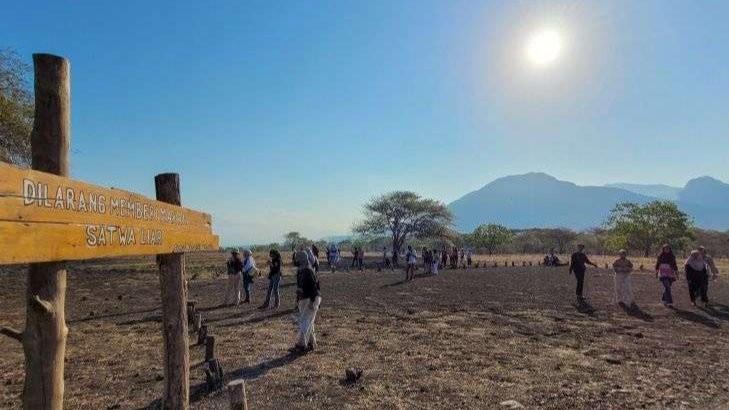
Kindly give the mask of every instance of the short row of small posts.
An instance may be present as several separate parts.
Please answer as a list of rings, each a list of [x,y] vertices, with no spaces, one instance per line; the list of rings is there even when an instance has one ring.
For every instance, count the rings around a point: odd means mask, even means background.
[[[189,301],[187,305],[187,311],[190,324],[192,328],[193,332],[197,332],[197,346],[204,346],[204,359],[205,365],[204,372],[208,389],[211,392],[217,390],[222,389],[224,380],[224,372],[221,364],[215,354],[216,341],[216,337],[210,334],[210,330],[208,325],[204,324],[202,314],[196,310],[196,301]],[[243,379],[237,379],[228,383],[228,389],[231,409],[236,410],[248,410],[247,399],[245,388],[245,383]]]

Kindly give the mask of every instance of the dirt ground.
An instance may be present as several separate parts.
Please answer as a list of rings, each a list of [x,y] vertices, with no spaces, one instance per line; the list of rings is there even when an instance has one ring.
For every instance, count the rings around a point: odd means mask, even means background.
[[[197,300],[217,341],[217,351],[228,378],[246,378],[250,409],[305,409],[506,408],[499,403],[513,399],[527,408],[568,409],[692,408],[703,409],[729,408],[729,283],[724,277],[710,284],[713,309],[691,308],[684,280],[673,286],[678,308],[670,310],[660,305],[660,283],[648,273],[634,275],[633,282],[639,309],[626,312],[612,304],[612,275],[605,269],[590,270],[587,280],[588,305],[574,305],[573,282],[566,268],[512,267],[442,271],[439,276],[419,276],[414,282],[402,283],[403,272],[321,273],[323,301],[317,324],[320,348],[307,356],[292,356],[286,351],[295,340],[294,278],[285,277],[280,310],[259,311],[255,308],[262,302],[265,277],[256,281],[253,305],[219,308],[226,279],[210,274],[221,269],[225,254],[193,255],[189,259],[190,297]],[[159,291],[154,262],[149,258],[74,264],[69,269],[67,307],[69,333],[66,369],[66,409],[115,409],[156,408],[163,391]],[[0,408],[19,408],[24,374],[22,350],[19,343],[3,337],[0,353]],[[25,270],[20,267],[0,270],[0,326],[23,327],[24,317]],[[227,392],[206,392],[202,367],[203,347],[192,346],[192,409],[227,409]],[[343,382],[346,367],[361,367],[365,373],[359,382],[350,386]]]

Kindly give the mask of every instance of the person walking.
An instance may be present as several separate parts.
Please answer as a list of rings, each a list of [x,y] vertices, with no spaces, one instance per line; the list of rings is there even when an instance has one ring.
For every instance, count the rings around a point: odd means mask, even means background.
[[[413,249],[411,245],[407,245],[407,252],[405,256],[407,265],[406,270],[406,276],[405,280],[410,281],[414,279],[415,270],[417,261],[417,252]]]
[[[631,280],[631,274],[633,270],[633,264],[627,257],[627,252],[624,248],[619,251],[619,258],[614,261],[612,266],[615,273],[615,295],[616,303],[622,307],[629,307],[633,305],[632,285]]]
[[[661,251],[657,258],[655,266],[656,275],[662,284],[664,288],[661,301],[666,307],[673,308],[673,300],[671,291],[672,283],[676,281],[678,269],[675,256],[670,245],[666,244],[662,246]]]
[[[311,251],[314,257],[315,261],[315,265],[313,266],[315,270],[315,272],[319,273],[319,254],[320,252],[318,248],[315,244],[311,244]]]
[[[439,260],[438,251],[434,248],[432,251],[430,263],[430,273],[433,275],[438,275],[438,270]]]
[[[708,295],[709,282],[710,278],[715,281],[718,277],[719,271],[713,259],[707,252],[706,248],[700,245],[698,249],[707,265],[707,274],[705,278],[705,282],[704,285],[706,289]]]
[[[443,248],[441,252],[441,267],[442,269],[446,269],[447,268],[448,260],[448,251],[446,246],[443,246]]]
[[[457,247],[453,247],[450,257],[450,265],[451,269],[457,269],[458,259],[458,251]]]
[[[268,276],[269,282],[266,299],[260,309],[268,309],[273,295],[273,307],[277,310],[280,306],[280,294],[279,290],[282,278],[282,263],[281,256],[278,250],[272,248],[269,252],[270,262],[269,267],[270,271]]]
[[[243,287],[245,294],[245,298],[242,303],[251,303],[252,287],[255,275],[261,276],[256,267],[254,258],[251,251],[248,249],[244,249],[243,254],[243,267],[242,271],[243,281]]]
[[[321,303],[321,297],[319,281],[316,273],[310,265],[308,255],[303,250],[296,253],[296,259],[298,267],[297,272],[297,304],[299,312],[298,325],[298,336],[297,341],[292,351],[298,353],[304,353],[316,349],[317,345],[315,333],[315,319]]]
[[[358,269],[361,271],[365,270],[364,269],[364,251],[362,247],[359,247],[358,250],[357,255],[357,259]]]
[[[471,249],[468,249],[466,256],[467,260],[467,267],[470,269],[472,266],[472,256],[473,254]]]
[[[387,247],[383,247],[383,266],[392,270],[393,269],[390,257],[389,256]]]
[[[328,252],[328,260],[330,269],[333,274],[336,270],[337,265],[339,258],[339,251],[335,244],[332,244]]]
[[[423,265],[423,269],[426,274],[430,274],[431,272],[431,262],[432,254],[428,249],[427,247],[423,247],[422,252]]]
[[[243,267],[243,261],[238,250],[236,249],[231,251],[231,256],[226,264],[228,277],[227,289],[223,306],[239,305],[241,300],[241,283]]]
[[[700,296],[701,300],[705,307],[708,307],[708,296],[707,292],[708,274],[707,264],[705,260],[702,256],[699,250],[692,250],[689,257],[684,264],[684,269],[687,279],[690,299],[693,306],[696,306],[696,298]]]
[[[584,252],[585,245],[581,244],[577,244],[577,251],[571,255],[569,270],[569,274],[574,273],[577,282],[576,285],[576,294],[578,303],[582,303],[586,300],[583,295],[584,281],[586,270],[586,265],[590,265],[597,268],[597,265],[591,262]]]

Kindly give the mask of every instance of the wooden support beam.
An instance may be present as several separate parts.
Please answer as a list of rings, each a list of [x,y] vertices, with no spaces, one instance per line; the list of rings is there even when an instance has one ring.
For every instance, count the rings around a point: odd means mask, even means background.
[[[164,347],[164,360],[165,386],[163,404],[164,409],[189,409],[189,345],[188,338],[187,299],[185,287],[185,254],[177,253],[158,255],[162,305],[162,319]],[[159,174],[155,178],[156,195],[157,200],[176,205],[181,205],[180,185],[179,174]]]
[[[26,299],[26,327],[22,336],[26,373],[23,396],[23,408],[28,409],[63,409],[65,348],[68,330],[65,321],[66,270],[64,262],[32,263],[28,271]],[[70,120],[70,66],[67,59],[49,54],[33,54],[34,70],[35,112],[33,128],[31,135],[32,169],[63,176],[69,175]]]

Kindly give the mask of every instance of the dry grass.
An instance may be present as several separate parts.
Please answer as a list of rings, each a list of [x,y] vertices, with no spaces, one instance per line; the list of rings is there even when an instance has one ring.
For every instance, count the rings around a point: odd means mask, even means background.
[[[342,409],[497,408],[502,400],[515,399],[529,408],[725,408],[729,403],[729,331],[729,281],[712,282],[711,294],[718,303],[714,310],[690,309],[683,281],[676,284],[677,310],[667,310],[658,304],[659,284],[649,275],[634,276],[639,311],[625,312],[612,304],[612,275],[604,269],[593,270],[587,280],[591,306],[576,306],[572,304],[573,283],[565,268],[516,267],[445,271],[437,277],[420,277],[412,283],[401,283],[402,272],[322,273],[323,304],[317,324],[321,349],[303,358],[286,353],[295,338],[292,278],[286,278],[281,310],[257,311],[254,306],[218,308],[225,284],[224,278],[202,277],[190,281],[190,294],[203,306],[205,318],[218,340],[218,353],[228,378],[247,378],[250,404],[253,409]],[[75,409],[154,408],[162,392],[161,338],[158,281],[153,260],[142,258],[74,265],[70,270],[67,308],[70,331],[66,367],[66,407]],[[22,348],[7,338],[0,359],[0,408],[19,408],[23,374]],[[22,328],[24,280],[22,269],[1,271],[0,305],[3,323]],[[205,392],[200,366],[203,350],[192,346],[193,409],[227,408],[226,392]],[[189,269],[220,269],[226,254],[199,254],[188,257]],[[364,378],[352,387],[341,383],[347,366],[364,368]],[[257,280],[255,302],[261,303],[263,280]]]

